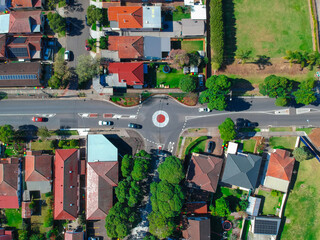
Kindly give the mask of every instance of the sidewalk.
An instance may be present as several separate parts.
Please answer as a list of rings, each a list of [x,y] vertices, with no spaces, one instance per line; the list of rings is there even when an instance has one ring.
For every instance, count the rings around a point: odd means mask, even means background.
[[[291,132],[287,131],[289,132],[283,131],[285,132],[257,132],[254,136],[258,137],[262,136],[261,137],[273,137],[290,136],[307,136],[307,134],[303,131],[293,131]]]

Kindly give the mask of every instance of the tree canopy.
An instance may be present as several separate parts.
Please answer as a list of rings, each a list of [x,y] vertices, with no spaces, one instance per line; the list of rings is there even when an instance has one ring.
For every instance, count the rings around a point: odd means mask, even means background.
[[[61,33],[65,32],[66,28],[66,22],[64,18],[62,17],[57,13],[55,13],[49,12],[47,16],[47,17],[49,21],[49,25],[52,30],[56,33]]]
[[[174,217],[180,214],[180,211],[182,207],[184,198],[184,194],[180,186],[178,185],[173,185],[169,183],[166,181],[160,181],[159,183],[153,182],[150,187],[150,191],[152,195],[151,198],[151,202],[153,211],[158,212],[163,216],[167,218]]]
[[[191,92],[195,91],[196,87],[196,83],[195,79],[191,76],[186,76],[182,78],[179,83],[179,88],[184,92]]]
[[[313,90],[315,83],[316,82],[312,79],[307,80],[303,81],[299,84],[299,89],[292,94],[295,96],[295,100],[298,104],[302,103],[301,104],[307,105],[316,101],[317,99],[315,95],[315,91]]]
[[[131,173],[132,179],[136,181],[140,181],[146,178],[149,170],[150,164],[150,159],[141,157],[136,157],[134,160],[134,164],[133,169]]]
[[[225,141],[226,142],[233,140],[236,136],[235,125],[232,119],[230,118],[226,118],[226,120],[222,123],[220,124],[218,128],[221,136],[221,139]]]
[[[292,82],[288,79],[284,77],[280,77],[275,75],[271,75],[267,77],[266,77],[263,83],[259,85],[260,93],[265,96],[267,95],[271,98],[285,97],[289,95],[291,93],[292,89]]]
[[[184,177],[185,177],[184,169],[180,159],[174,156],[170,156],[165,159],[165,161],[159,166],[158,170],[159,174],[159,178],[162,180],[166,180],[168,183],[175,184],[179,184]]]
[[[131,155],[126,154],[122,159],[121,166],[121,170],[122,176],[126,178],[126,177],[130,176],[131,173],[133,168],[133,163],[134,165],[133,159]]]
[[[90,26],[97,22],[102,22],[103,18],[103,13],[102,9],[95,7],[97,6],[91,5],[87,8],[87,22]]]
[[[294,158],[299,162],[301,162],[305,160],[307,160],[313,157],[312,153],[309,150],[306,146],[302,146],[304,147],[299,147],[294,149],[293,154]]]
[[[166,218],[160,214],[155,212],[153,212],[148,216],[149,224],[149,232],[161,239],[167,238],[168,237],[173,234],[175,227],[175,226],[174,222],[172,218]]]
[[[89,55],[82,55],[78,57],[78,65],[76,66],[76,70],[75,70],[78,75],[79,79],[79,84],[82,88],[84,84],[85,85],[86,82],[90,80],[99,73],[100,59],[93,58]]]
[[[10,125],[4,125],[0,127],[0,139],[3,143],[7,143],[10,142],[10,139],[11,141],[14,135],[14,130],[12,126]]]
[[[230,215],[231,213],[230,209],[229,208],[229,203],[225,198],[221,197],[215,201],[215,206],[211,205],[210,208],[212,215],[223,217],[226,217]]]
[[[44,126],[43,126],[39,128],[37,132],[37,136],[41,138],[41,139],[45,139],[51,136],[51,134],[48,129]]]

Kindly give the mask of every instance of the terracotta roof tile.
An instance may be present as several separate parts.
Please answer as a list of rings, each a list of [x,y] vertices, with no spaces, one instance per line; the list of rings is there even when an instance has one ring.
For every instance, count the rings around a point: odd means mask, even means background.
[[[118,51],[119,58],[124,59],[138,59],[143,57],[144,49],[144,42],[143,37],[139,36],[110,36],[108,39],[108,50],[114,51]]]
[[[267,176],[269,176],[289,181],[291,180],[292,173],[294,165],[295,159],[291,157],[290,156],[290,152],[282,149],[277,149],[275,152],[270,155],[269,163],[268,168],[266,175]]]
[[[12,8],[14,9],[18,8],[16,9],[23,8],[28,8],[41,7],[41,0],[12,0],[11,5],[12,3]]]
[[[204,201],[200,202],[189,202],[185,203],[186,210],[186,214],[207,214],[208,212],[208,207],[206,202]]]
[[[18,196],[17,194],[18,188],[18,184],[19,164],[11,163],[4,163],[0,164],[0,208],[19,208]]]
[[[211,230],[210,223],[210,218],[204,217],[192,217],[188,218],[188,225],[187,229],[182,231],[183,235],[184,238],[188,240],[210,240],[210,234]]]
[[[126,82],[126,84],[130,86],[139,85],[143,85],[144,83],[144,78],[143,63],[135,62],[124,62],[120,63],[110,63],[108,69],[109,73],[119,74],[119,82]]]
[[[29,206],[31,202],[22,202],[22,207],[21,205],[22,209],[21,212],[22,218],[31,218],[31,210]]]
[[[32,33],[34,30],[32,26],[41,24],[41,11],[20,11],[16,12],[11,12],[10,14],[9,29],[9,33]]]
[[[6,43],[6,57],[10,59],[11,58],[17,58],[13,52],[12,54],[12,49],[19,48],[25,48],[27,53],[27,56],[18,56],[18,58],[31,59],[35,56],[35,52],[40,52],[41,50],[42,40],[42,36],[21,36],[17,37],[11,36],[13,37],[8,37]],[[16,40],[21,40],[19,41]]]
[[[52,176],[51,177],[52,169],[52,156],[50,155],[42,155],[38,156],[30,155],[27,154],[25,158],[25,181],[50,181]]]
[[[65,236],[65,238],[63,239],[68,240],[83,240],[84,238],[84,232],[78,232],[66,231]]]
[[[142,7],[138,6],[131,6],[129,7],[123,6],[119,7],[109,7],[108,10],[108,15],[109,21],[114,21],[118,22],[119,28],[142,28],[143,26],[143,11]]]

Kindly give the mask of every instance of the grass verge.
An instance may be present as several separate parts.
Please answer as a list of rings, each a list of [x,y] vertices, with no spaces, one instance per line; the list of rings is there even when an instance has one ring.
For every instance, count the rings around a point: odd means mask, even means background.
[[[269,128],[269,131],[272,132],[283,132],[287,131],[291,132],[292,131],[292,127],[272,127],[274,128]]]
[[[312,132],[313,128],[297,128],[296,131],[303,131],[308,135]]]

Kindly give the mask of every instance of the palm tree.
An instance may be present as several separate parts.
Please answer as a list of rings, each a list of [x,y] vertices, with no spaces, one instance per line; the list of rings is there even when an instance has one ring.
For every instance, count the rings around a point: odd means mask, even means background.
[[[290,67],[292,67],[292,63],[296,60],[296,53],[297,51],[294,52],[290,50],[287,50],[286,52],[286,56],[282,57],[285,59],[289,61],[290,65]]]
[[[238,64],[240,64],[241,62],[242,65],[246,63],[246,61],[250,59],[251,58],[250,56],[252,52],[253,51],[247,50],[246,51],[240,50],[236,56],[234,57],[239,60]]]
[[[320,56],[319,52],[315,51],[313,52],[308,54],[308,58],[307,63],[309,64],[310,68],[311,71],[314,65],[315,66],[319,67],[320,65]]]

